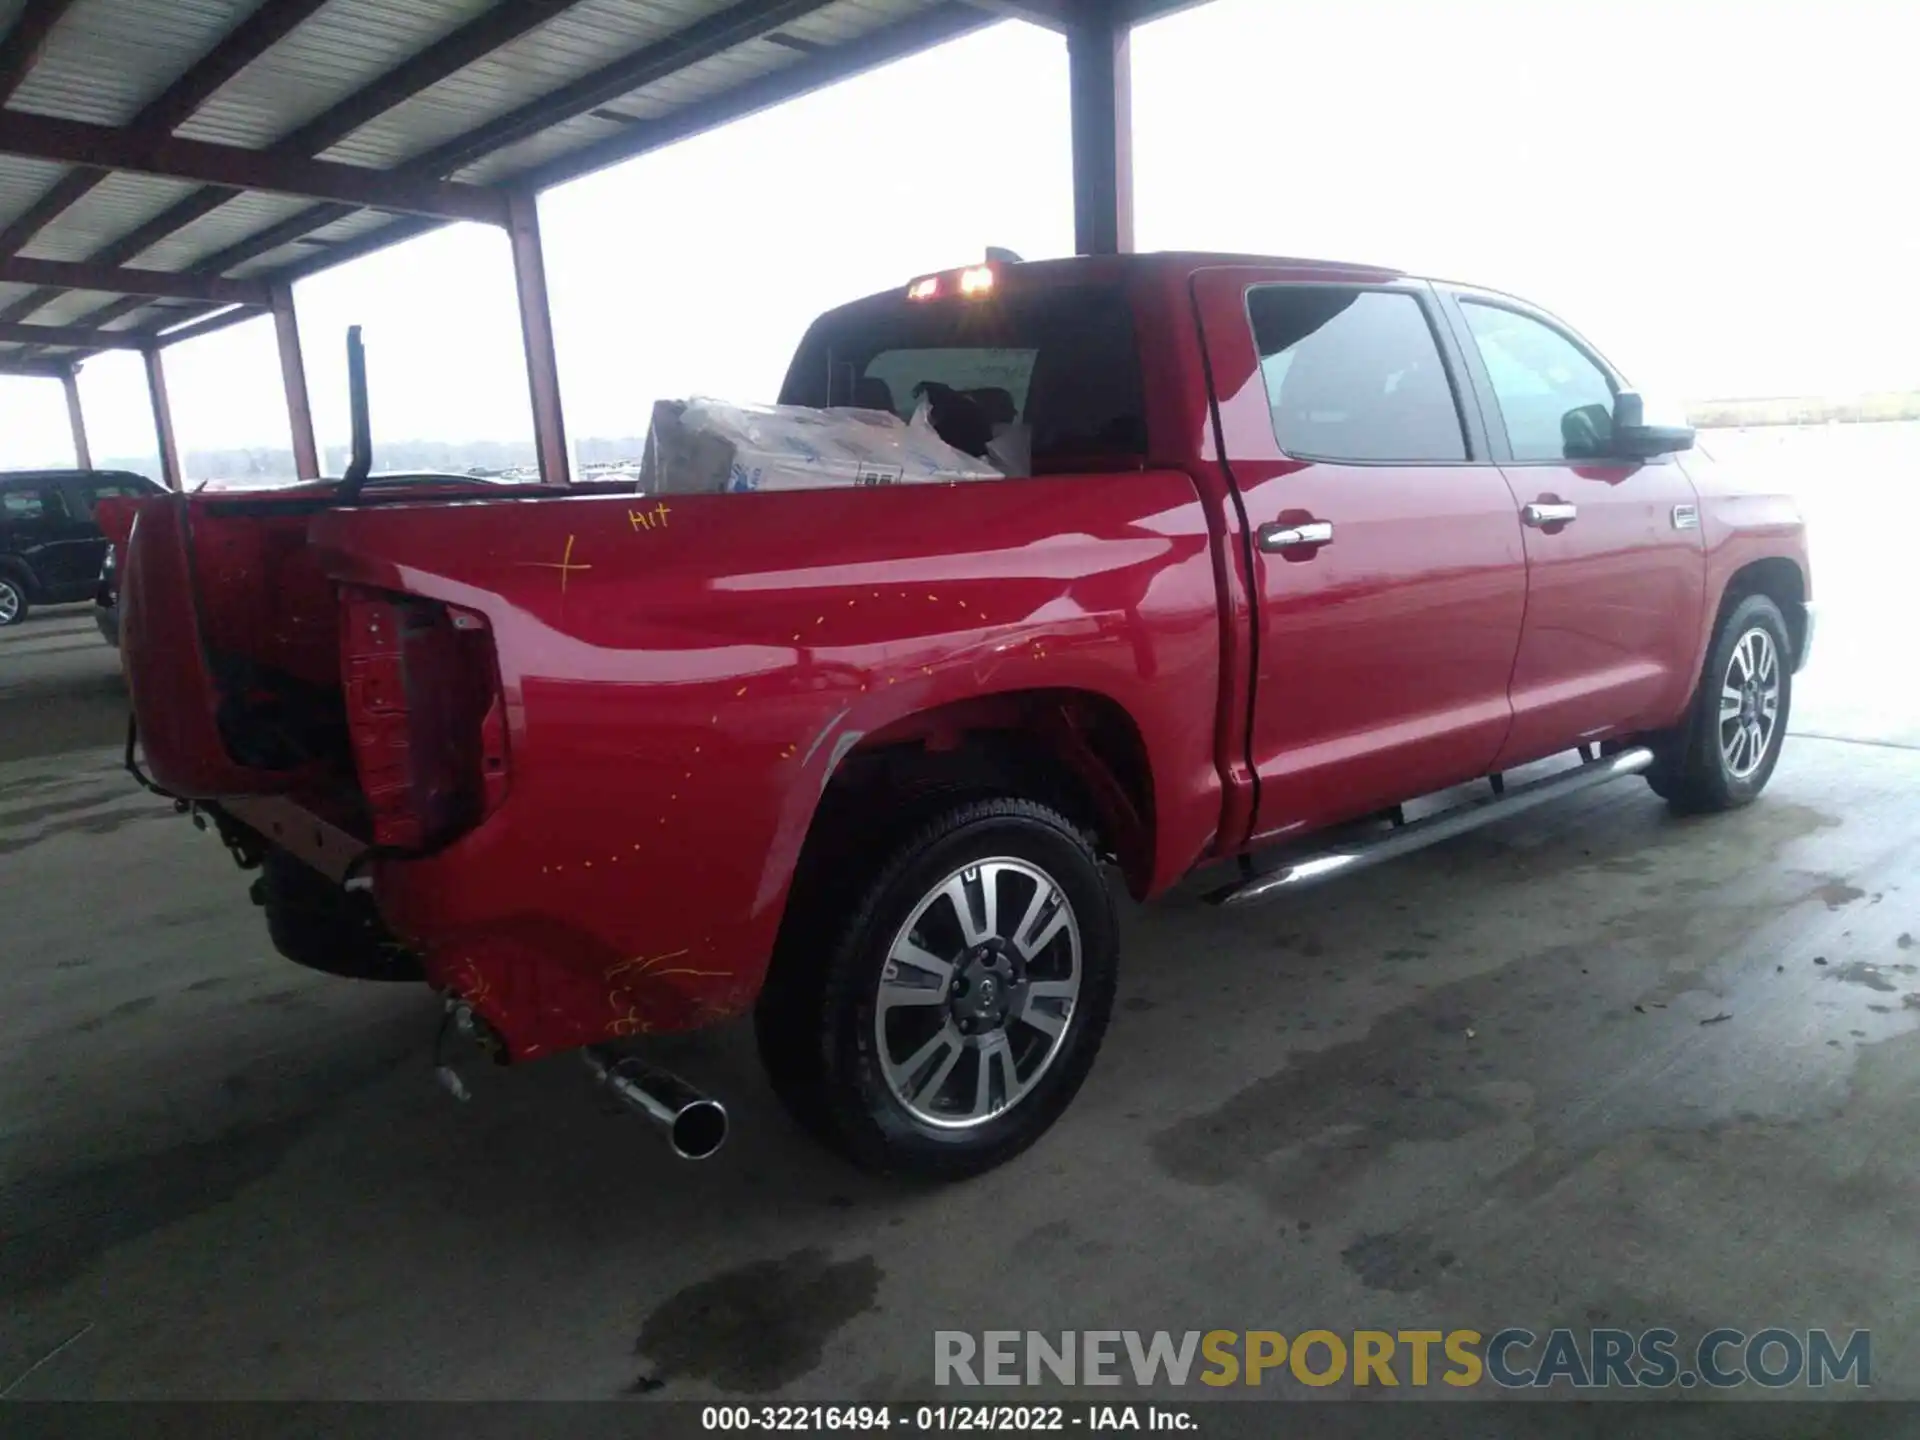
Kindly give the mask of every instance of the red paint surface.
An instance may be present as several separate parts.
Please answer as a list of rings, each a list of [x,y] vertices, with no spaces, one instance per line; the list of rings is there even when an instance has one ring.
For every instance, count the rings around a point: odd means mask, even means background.
[[[802,841],[832,771],[862,738],[948,702],[1042,689],[1103,696],[1133,717],[1154,775],[1153,887],[1170,884],[1201,858],[1220,820],[1220,782],[1212,759],[1219,657],[1218,601],[1205,513],[1186,474],[1153,471],[950,487],[652,499],[554,500],[329,514],[313,521],[314,550],[336,577],[456,603],[483,616],[495,640],[512,757],[511,789],[494,817],[431,860],[381,863],[375,890],[393,926],[423,943],[440,978],[505,999],[492,1019],[539,1049],[591,1039],[613,1027],[678,1028],[742,1008],[756,993]]]
[[[1578,506],[1578,520],[1565,527],[1523,528],[1529,570],[1526,621],[1512,680],[1513,725],[1496,765],[1514,767],[1567,747],[1569,738],[1594,741],[1669,725],[1685,710],[1697,675],[1696,642],[1701,628],[1706,576],[1701,530],[1675,528],[1674,507],[1698,503],[1695,489],[1679,463],[1668,457],[1659,460],[1503,466],[1518,503],[1567,502]]]

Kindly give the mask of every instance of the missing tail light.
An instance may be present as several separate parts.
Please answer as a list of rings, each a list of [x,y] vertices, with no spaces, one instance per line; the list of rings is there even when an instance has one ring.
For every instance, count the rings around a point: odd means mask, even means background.
[[[340,594],[343,684],[355,763],[376,846],[408,850],[435,849],[475,826],[505,799],[509,760],[503,702],[491,634],[484,617],[472,611],[420,598],[349,587]]]

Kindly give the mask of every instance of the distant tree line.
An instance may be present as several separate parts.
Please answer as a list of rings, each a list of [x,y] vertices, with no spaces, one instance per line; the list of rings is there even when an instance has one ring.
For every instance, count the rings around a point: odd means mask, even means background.
[[[1920,392],[1888,392],[1847,398],[1827,399],[1770,398],[1700,402],[1688,407],[1689,422],[1702,428],[1778,425],[1887,422],[1920,419]],[[537,465],[532,441],[376,441],[374,466],[381,471],[427,470],[461,473],[474,469],[497,471]],[[275,482],[293,479],[295,466],[289,449],[248,448],[192,451],[183,456],[183,467],[190,483],[206,480]],[[645,437],[592,438],[575,441],[575,461],[581,465],[639,462]],[[101,467],[158,475],[157,455],[96,460]],[[325,447],[322,468],[328,474],[341,474],[348,461],[347,446]]]
[[[1920,392],[1884,392],[1845,398],[1766,398],[1704,402],[1689,407],[1689,422],[1699,428],[1806,425],[1811,424],[1896,422],[1920,419]]]
[[[418,440],[375,443],[374,460],[377,471],[425,470],[462,473],[472,469],[495,471],[536,465],[532,442],[449,442]],[[187,451],[182,457],[182,467],[190,484],[204,480],[268,482],[293,479],[295,471],[291,450],[286,448],[241,448]],[[638,461],[644,446],[644,437],[608,438],[592,437],[574,442],[575,461],[581,465]],[[96,459],[97,466],[158,475],[157,454]],[[329,474],[341,474],[350,458],[347,446],[323,447],[322,470]]]

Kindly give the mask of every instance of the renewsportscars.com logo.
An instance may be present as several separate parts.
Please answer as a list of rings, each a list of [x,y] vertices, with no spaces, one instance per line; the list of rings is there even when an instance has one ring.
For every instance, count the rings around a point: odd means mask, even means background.
[[[1818,1391],[1843,1382],[1862,1389],[1871,1386],[1871,1334],[1853,1329],[1840,1340],[1826,1330],[1714,1328],[1687,1347],[1673,1329],[1552,1329],[1543,1334],[1511,1326],[1485,1335],[1478,1330],[1309,1330],[1290,1335],[1275,1331],[1140,1332],[1132,1330],[935,1332],[935,1383],[939,1386],[1110,1386],[1119,1384],[1222,1387],[1276,1384],[1470,1388],[1488,1383],[1505,1389],[1726,1389],[1749,1384],[1776,1389],[1799,1385]]]

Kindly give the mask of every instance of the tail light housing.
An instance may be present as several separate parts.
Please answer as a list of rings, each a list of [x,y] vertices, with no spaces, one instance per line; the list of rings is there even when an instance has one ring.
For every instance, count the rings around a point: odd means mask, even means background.
[[[485,618],[476,612],[428,599],[345,586],[341,592],[342,681],[355,767],[366,803],[373,843],[382,848],[417,852],[438,848],[474,827],[500,804],[508,790],[509,764],[504,707],[492,637]]]

